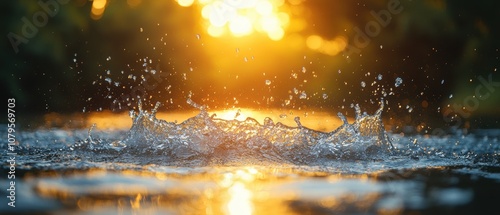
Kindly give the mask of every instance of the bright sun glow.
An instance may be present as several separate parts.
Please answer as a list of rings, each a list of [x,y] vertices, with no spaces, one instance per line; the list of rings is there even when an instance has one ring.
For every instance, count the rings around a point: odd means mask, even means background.
[[[176,0],[180,6],[187,7],[197,3],[202,8],[201,12],[202,16],[206,21],[208,34],[214,37],[218,37],[228,33],[238,37],[249,35],[255,32],[265,33],[272,40],[279,40],[284,37],[285,29],[288,25],[289,21],[289,15],[278,10],[284,3],[284,0]]]

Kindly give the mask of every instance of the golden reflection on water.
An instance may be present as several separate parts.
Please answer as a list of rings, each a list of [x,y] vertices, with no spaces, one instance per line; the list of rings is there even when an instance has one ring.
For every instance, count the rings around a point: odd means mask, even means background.
[[[236,170],[234,173],[225,173],[223,179],[220,183],[222,187],[228,187],[227,193],[228,195],[226,207],[227,209],[227,214],[232,215],[249,215],[253,214],[253,204],[252,200],[253,196],[253,192],[248,187],[256,178],[258,172],[255,168],[247,167],[249,168]]]
[[[62,203],[67,210],[73,214],[217,214],[240,215],[279,214],[299,214],[320,212],[335,213],[350,211],[359,211],[397,214],[398,209],[373,208],[383,195],[378,189],[375,182],[366,175],[329,175],[322,172],[307,171],[305,175],[291,168],[283,167],[259,167],[243,166],[241,167],[200,167],[192,169],[179,167],[169,167],[169,173],[163,173],[148,171],[135,171],[129,170],[119,171],[90,170],[58,174],[43,174],[28,177],[27,181],[32,184],[37,194],[43,198],[55,199]]]
[[[246,187],[242,182],[236,182],[229,188],[228,192],[229,196],[227,204],[228,214],[233,215],[251,215],[253,212],[253,205],[251,201],[252,196],[252,192],[248,189]]]

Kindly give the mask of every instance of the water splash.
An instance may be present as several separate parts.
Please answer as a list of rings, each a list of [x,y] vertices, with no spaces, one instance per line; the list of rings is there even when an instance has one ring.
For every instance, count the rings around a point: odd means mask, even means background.
[[[159,155],[168,160],[183,160],[204,159],[217,162],[225,162],[229,160],[243,160],[247,161],[258,160],[299,163],[305,164],[326,159],[369,159],[390,154],[394,149],[385,131],[381,118],[381,114],[384,107],[382,101],[380,107],[374,115],[362,114],[358,105],[354,106],[356,117],[354,123],[349,123],[346,117],[339,113],[339,117],[343,120],[344,124],[332,132],[321,132],[302,126],[299,117],[295,117],[296,127],[287,126],[279,122],[275,123],[272,119],[266,118],[262,124],[250,117],[242,121],[220,119],[214,114],[210,115],[204,106],[188,99],[187,103],[200,110],[199,114],[179,124],[156,118],[156,113],[160,104],[159,102],[151,112],[143,109],[141,101],[138,105],[138,111],[131,111],[130,115],[133,120],[133,124],[123,140],[113,142],[104,148],[113,149],[120,151],[124,149],[128,153],[143,155]]]

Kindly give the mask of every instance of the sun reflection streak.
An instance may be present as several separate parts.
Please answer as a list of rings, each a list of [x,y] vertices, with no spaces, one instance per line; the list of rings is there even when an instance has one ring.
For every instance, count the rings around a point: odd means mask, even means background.
[[[251,203],[252,194],[250,190],[248,190],[242,182],[235,182],[229,189],[229,195],[230,197],[228,202],[227,203],[228,214],[233,215],[248,215],[252,214],[253,208],[252,201]]]
[[[252,201],[253,195],[252,191],[248,187],[251,183],[255,181],[257,176],[259,172],[254,168],[248,167],[246,168],[237,170],[233,172],[225,173],[219,184],[223,187],[227,187],[227,196],[228,198],[225,204],[224,203],[225,211],[230,215],[248,215],[253,214],[254,206]]]
[[[375,179],[381,174],[388,174],[383,171],[367,174],[335,174],[323,172],[297,170],[296,167],[290,167],[241,166],[216,166],[191,169],[191,174],[184,174],[185,169],[177,167],[150,166],[154,172],[129,170],[111,171],[99,169],[61,173],[49,172],[38,175],[30,175],[26,183],[32,184],[37,195],[52,199],[56,199],[68,207],[75,207],[82,214],[118,214],[123,212],[133,214],[227,214],[231,215],[270,214],[297,214],[316,213],[341,214],[358,211],[382,214],[400,214],[402,209],[399,201],[391,201],[398,196],[391,196],[388,203],[385,198],[389,195],[384,194],[387,184],[379,181],[385,179]]]

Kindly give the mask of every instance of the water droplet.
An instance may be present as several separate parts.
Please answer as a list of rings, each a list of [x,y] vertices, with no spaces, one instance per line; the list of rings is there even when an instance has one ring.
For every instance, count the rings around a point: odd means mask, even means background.
[[[377,77],[378,80],[382,80],[383,76],[382,74],[379,74]]]
[[[241,115],[241,111],[239,108],[235,114],[234,119],[236,119]]]
[[[305,91],[302,91],[299,97],[299,99],[307,99],[307,95]]]
[[[445,79],[441,80],[441,84],[444,84],[445,80],[443,80]]]
[[[302,73],[306,73],[306,71],[307,71],[305,67],[302,67],[302,71],[301,69]]]
[[[200,34],[196,34],[196,37],[199,41],[201,38]]]
[[[363,87],[363,89],[366,85],[367,84],[363,81],[361,81],[361,87]]]
[[[450,99],[453,98],[453,94],[450,94],[449,97]]]
[[[399,87],[403,82],[403,80],[399,77],[397,77],[395,81],[395,87]]]
[[[110,61],[111,59],[111,57],[109,55],[106,59],[106,61]]]
[[[271,85],[271,81],[269,80],[265,80],[265,84],[268,86]]]
[[[296,116],[294,119],[294,120],[299,128],[302,128],[303,127],[300,121],[300,117]]]
[[[380,49],[383,49],[383,45],[380,45]]]
[[[329,96],[325,93],[323,93],[322,98],[326,100],[328,97]]]

